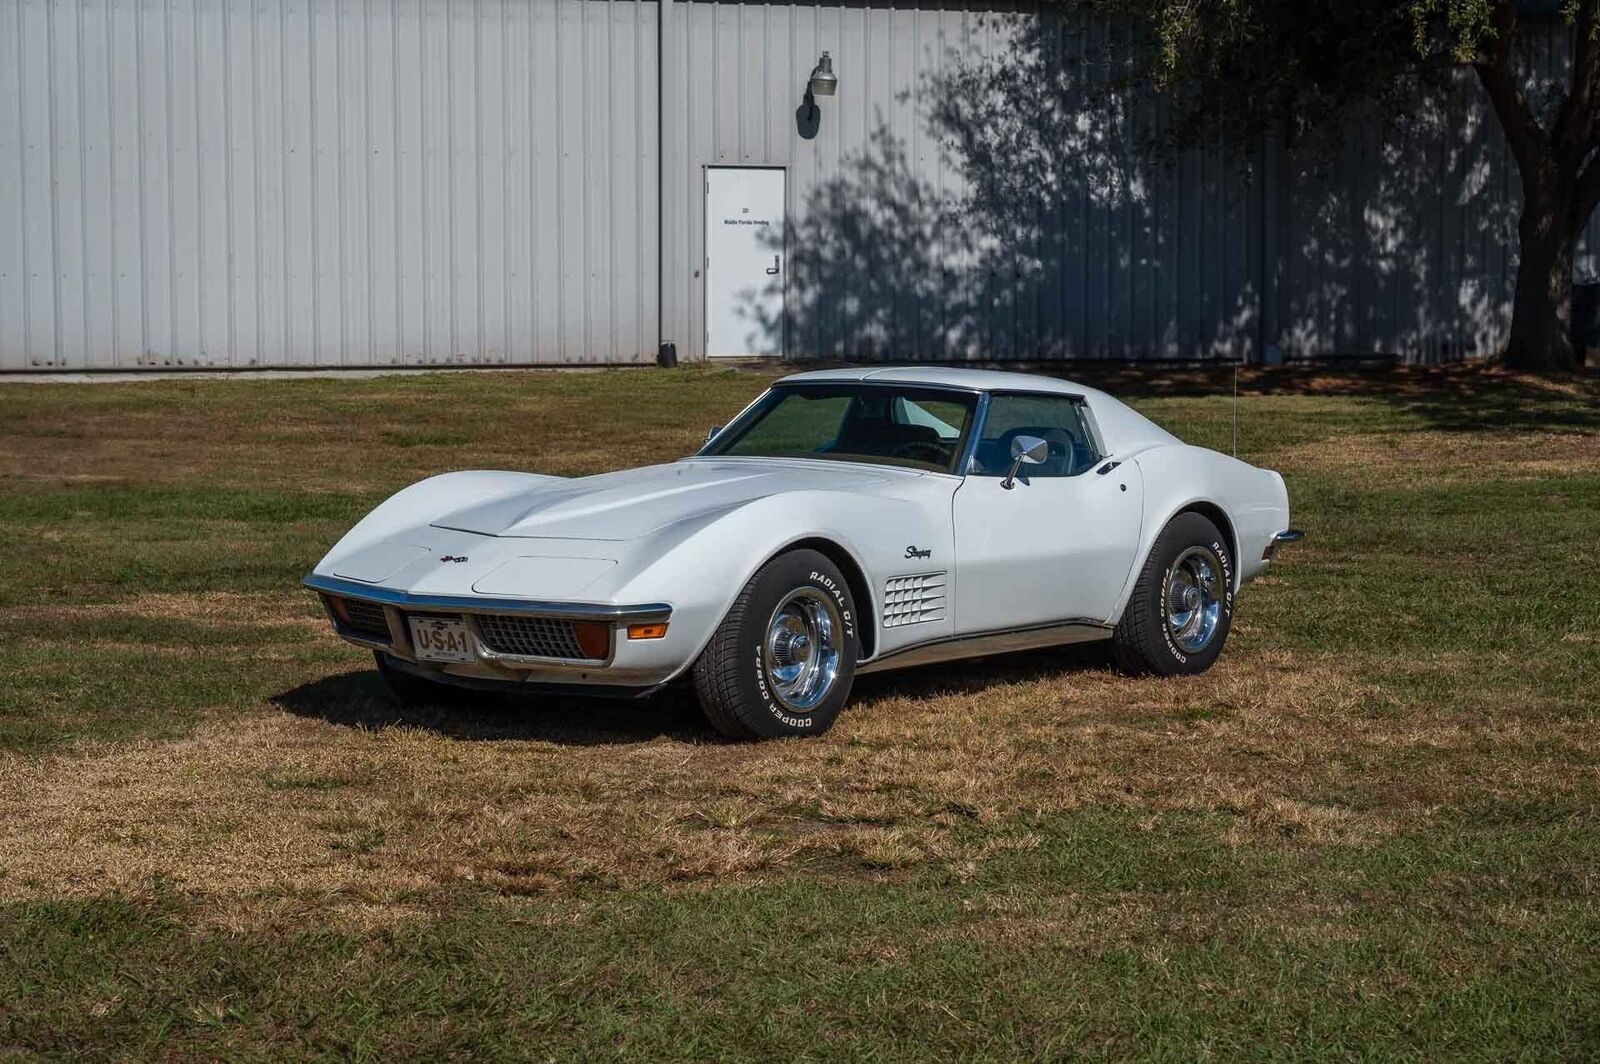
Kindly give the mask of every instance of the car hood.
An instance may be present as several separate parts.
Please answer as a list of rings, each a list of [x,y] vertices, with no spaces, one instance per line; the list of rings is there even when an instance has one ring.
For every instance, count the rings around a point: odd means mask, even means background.
[[[523,491],[442,514],[430,522],[437,527],[496,536],[620,541],[634,539],[693,516],[727,509],[780,492],[814,490],[860,490],[893,477],[919,476],[915,471],[816,460],[696,459],[575,479],[540,482]]]

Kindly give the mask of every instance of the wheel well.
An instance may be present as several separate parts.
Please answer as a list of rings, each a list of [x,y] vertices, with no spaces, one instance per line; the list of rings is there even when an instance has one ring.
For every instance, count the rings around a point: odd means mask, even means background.
[[[810,549],[822,554],[835,564],[844,576],[857,610],[857,628],[860,635],[862,658],[870,657],[876,650],[876,626],[873,619],[873,601],[870,587],[863,572],[849,552],[833,541],[820,538],[811,538],[789,544],[784,550]]]
[[[1238,540],[1232,524],[1223,510],[1213,503],[1198,501],[1187,505],[1173,517],[1183,513],[1192,512],[1204,517],[1215,525],[1226,539],[1232,556],[1236,582],[1242,565]]]

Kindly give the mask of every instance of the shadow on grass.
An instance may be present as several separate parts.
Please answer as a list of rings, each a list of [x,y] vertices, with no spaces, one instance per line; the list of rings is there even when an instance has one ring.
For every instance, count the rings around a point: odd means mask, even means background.
[[[1439,367],[1333,367],[1318,365],[1276,367],[1242,366],[1239,373],[1240,396],[1307,395],[1378,400],[1397,411],[1419,418],[1426,429],[1449,432],[1600,431],[1600,375],[1579,373],[1538,376],[1507,371],[1494,366],[1477,364]],[[1043,372],[1069,377],[1101,388],[1123,399],[1211,397],[1230,394],[1233,384],[1232,366],[1160,369],[1137,365],[1087,364],[1075,367],[1046,368]]]
[[[394,727],[413,728],[450,738],[474,741],[538,741],[577,746],[634,744],[665,738],[691,742],[716,740],[687,683],[676,683],[646,698],[629,699],[464,692],[450,704],[401,706],[390,699],[374,669],[317,679],[276,695],[270,700],[287,713],[344,727],[377,730]],[[1037,681],[1108,666],[1109,655],[1103,646],[1093,644],[959,661],[859,677],[844,714],[870,709],[870,702],[898,697],[931,698],[952,693],[980,691],[995,685]]]
[[[463,691],[448,704],[402,706],[390,699],[375,669],[317,679],[274,696],[272,702],[289,713],[346,727],[377,730],[393,727],[413,728],[450,738],[479,741],[542,741],[576,746],[637,743],[665,737],[692,741],[711,737],[689,690],[675,686],[644,699],[521,695]]]
[[[996,686],[1058,679],[1065,680],[1078,673],[1111,668],[1109,642],[1093,642],[966,659],[861,676],[854,683],[851,702],[857,705],[877,699],[900,698],[934,698],[952,694],[977,693]]]

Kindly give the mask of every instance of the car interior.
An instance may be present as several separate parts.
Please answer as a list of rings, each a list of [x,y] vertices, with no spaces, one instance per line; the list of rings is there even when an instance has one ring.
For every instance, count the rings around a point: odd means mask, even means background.
[[[829,451],[833,454],[859,456],[866,458],[891,458],[911,464],[949,471],[954,462],[961,439],[960,432],[946,425],[948,432],[942,433],[934,425],[914,422],[907,417],[909,403],[897,397],[887,395],[854,398],[851,402]]]
[[[975,449],[973,473],[980,475],[1003,476],[1008,472],[1012,463],[1011,448],[1013,440],[1020,436],[1032,436],[1045,440],[1049,447],[1049,456],[1042,465],[1026,466],[1019,473],[1025,477],[1069,477],[1088,471],[1097,462],[1097,456],[1091,447],[1066,429],[1058,427],[1029,425],[1010,428],[994,437],[981,439]]]

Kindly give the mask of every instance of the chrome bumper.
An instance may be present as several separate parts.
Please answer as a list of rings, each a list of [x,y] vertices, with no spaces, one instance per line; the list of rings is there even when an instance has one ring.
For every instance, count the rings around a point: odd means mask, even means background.
[[[1292,528],[1276,533],[1264,551],[1261,559],[1266,562],[1271,562],[1280,546],[1301,541],[1305,538],[1306,532]]]
[[[414,660],[405,616],[406,612],[462,614],[471,629],[478,664],[503,669],[583,673],[612,665],[618,640],[613,633],[610,652],[605,659],[578,659],[509,654],[489,649],[479,631],[474,615],[524,614],[574,621],[594,621],[611,624],[614,629],[632,624],[663,623],[670,620],[672,607],[664,602],[633,605],[501,599],[472,596],[423,595],[312,573],[303,578],[303,586],[319,594],[327,608],[329,596],[363,601],[384,606],[390,630],[387,641],[345,627],[328,607],[329,618],[340,637],[354,644]]]

